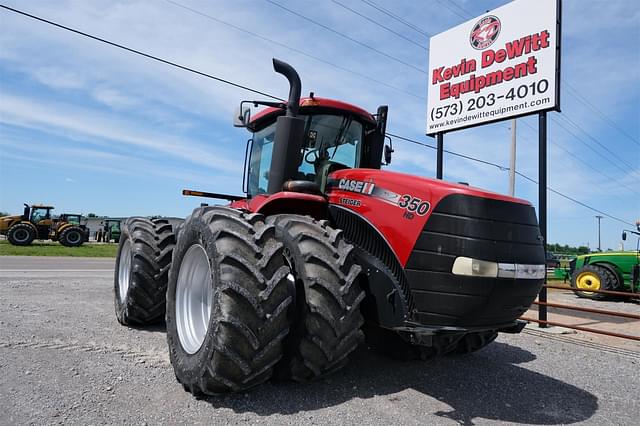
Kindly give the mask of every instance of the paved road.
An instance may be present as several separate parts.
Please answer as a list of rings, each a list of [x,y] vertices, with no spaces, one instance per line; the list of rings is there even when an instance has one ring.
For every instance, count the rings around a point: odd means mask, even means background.
[[[638,399],[638,370],[640,366],[640,347],[632,351],[568,341],[561,336],[540,334],[533,329],[516,336],[504,335],[486,349],[467,357],[448,357],[425,362],[402,363],[388,360],[362,347],[345,370],[325,380],[308,384],[268,383],[248,393],[198,400],[187,394],[175,380],[167,355],[163,327],[141,330],[119,326],[115,319],[112,302],[112,274],[108,269],[109,261],[84,259],[0,258],[0,414],[0,424],[247,424],[468,424],[520,423],[531,424],[636,424],[640,407]]]

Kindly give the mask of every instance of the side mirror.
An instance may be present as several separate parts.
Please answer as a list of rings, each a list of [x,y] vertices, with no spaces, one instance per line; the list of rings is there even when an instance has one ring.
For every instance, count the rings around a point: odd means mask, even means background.
[[[390,145],[385,145],[384,148],[384,155],[385,165],[389,165],[391,162],[392,158],[392,154],[394,151]]]
[[[383,152],[384,160],[384,165],[389,165],[391,162],[392,158],[392,154],[394,151],[393,147],[392,140],[387,134],[383,138],[388,139],[389,143],[384,145],[384,154]],[[384,117],[386,120],[386,109],[385,111]],[[380,113],[380,108],[384,108],[380,106],[379,111]]]
[[[627,237],[627,235],[626,231],[623,231],[622,234],[622,240],[625,241],[626,241]]]
[[[250,120],[251,111],[249,106],[245,106],[241,104],[234,112],[234,118],[233,123],[234,127],[246,127]]]

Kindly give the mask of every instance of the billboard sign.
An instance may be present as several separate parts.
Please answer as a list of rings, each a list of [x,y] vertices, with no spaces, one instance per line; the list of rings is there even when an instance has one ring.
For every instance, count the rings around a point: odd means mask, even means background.
[[[517,0],[432,37],[430,41],[428,87],[427,134],[431,135],[546,110],[559,110],[560,54],[560,0]]]

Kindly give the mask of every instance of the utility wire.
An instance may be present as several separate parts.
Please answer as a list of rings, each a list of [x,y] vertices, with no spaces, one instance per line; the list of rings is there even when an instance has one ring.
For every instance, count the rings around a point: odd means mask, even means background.
[[[427,98],[415,94],[380,80],[368,76],[328,61],[299,49],[290,46],[241,27],[220,19],[204,12],[179,3],[173,0],[164,0],[168,3],[213,21],[267,42],[271,43],[299,54],[322,63],[329,66],[383,86],[412,97],[423,100]]]
[[[507,171],[510,169],[501,165],[470,156],[445,149],[442,151],[451,155],[480,163],[487,165],[493,166],[503,171]],[[387,131],[387,135],[397,138],[404,141],[425,147],[435,150],[437,150],[437,147],[426,143],[395,134],[388,132]]]
[[[410,28],[416,32],[426,37],[431,37],[431,34],[424,31],[415,25],[407,21],[399,16],[370,0],[361,0],[362,2],[384,14],[393,19],[401,23]]]
[[[617,158],[621,162],[633,170],[634,166],[630,164],[624,159],[618,155],[613,151],[596,139],[590,134],[586,131],[578,124],[566,115],[565,114],[564,119],[575,127],[583,132],[590,139],[613,157]]]
[[[413,44],[426,51],[430,50],[423,44],[417,42],[390,28],[377,21],[376,21],[369,17],[355,10],[336,0],[330,0],[335,4],[353,13],[378,26],[399,37]]]
[[[630,226],[636,226],[632,223],[624,220],[597,209],[588,205],[565,194],[559,192],[550,187],[547,187],[548,190],[553,193],[571,201],[575,203],[609,218]],[[525,179],[537,185],[539,182],[527,176],[520,172],[516,171],[515,173]]]
[[[459,12],[452,8],[448,1],[437,0],[439,4],[440,4],[445,7],[451,12],[457,16],[463,19],[467,20],[468,18],[463,15]]]
[[[603,215],[607,217],[627,225],[634,226],[632,223],[619,218],[595,208],[592,207],[578,200],[547,186],[547,189],[551,192],[561,197],[571,201],[581,206]],[[508,171],[510,168],[498,164],[462,154],[446,150],[443,151],[455,156],[463,158],[497,168],[502,171]],[[390,133],[388,135],[414,144],[423,146],[432,149],[437,149],[436,147],[419,141]],[[515,173],[521,177],[537,185],[539,183],[534,179],[516,170]]]
[[[640,142],[638,140],[628,133],[592,103],[590,101],[580,94],[580,92],[571,86],[565,81],[563,80],[574,96],[581,99],[585,105],[589,106],[592,110],[598,114],[598,116],[608,123],[612,127],[618,130],[621,134],[625,136],[631,141],[640,146]]]
[[[582,163],[594,172],[599,174],[611,182],[619,181],[619,178],[614,177],[602,171],[600,167],[591,165],[571,151],[561,145],[562,144],[557,143],[550,138],[547,140],[554,146],[569,154],[572,159]],[[567,129],[560,123],[556,122],[559,126],[576,138],[588,148],[592,150],[599,156],[605,159],[601,154],[594,150],[594,148],[587,144],[571,131]],[[521,123],[537,135],[537,130],[526,121],[522,121]],[[633,188],[627,184],[622,183],[622,185],[640,196],[640,193],[637,188]],[[620,169],[624,172],[627,173],[624,169]],[[597,185],[599,183],[591,182]]]
[[[564,124],[560,121],[552,118],[551,121],[563,129],[568,133],[575,137],[575,139],[595,153],[597,155],[614,166],[625,174],[627,174],[628,170],[622,167],[614,161],[604,156],[592,146],[583,139]]]
[[[387,58],[413,69],[423,74],[428,74],[424,69],[409,63],[401,59],[386,53],[374,47],[360,41],[350,36],[336,30],[315,20],[286,7],[272,0],[266,0],[267,2],[292,14],[339,36],[379,54]]]
[[[282,99],[270,94],[205,73],[175,63],[107,40],[54,22],[10,7],[5,5],[0,4],[0,8],[5,9],[36,20],[89,38],[159,62],[221,82],[250,92],[278,100],[283,101]],[[558,195],[584,207],[627,225],[634,226],[632,223],[625,221],[600,210],[594,208],[549,187],[548,190]],[[449,154],[487,165],[495,167],[502,171],[510,169],[495,163],[447,150],[444,151]],[[437,148],[433,146],[419,141],[390,133],[389,135],[405,141],[433,149]],[[536,184],[539,184],[535,180],[525,175],[520,172],[516,171],[516,174]]]
[[[0,7],[13,12],[48,24],[86,37],[138,55],[193,73],[233,86],[240,89],[264,96],[277,100],[284,101],[281,98],[253,89],[241,84],[235,83],[225,79],[206,73],[191,68],[168,60],[162,59],[156,56],[104,39],[58,23],[42,18],[2,4],[0,4]]]

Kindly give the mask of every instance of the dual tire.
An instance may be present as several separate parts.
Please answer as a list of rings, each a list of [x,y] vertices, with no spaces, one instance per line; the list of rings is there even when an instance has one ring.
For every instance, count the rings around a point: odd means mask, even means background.
[[[115,308],[116,317],[121,324],[142,326],[161,322],[164,317],[168,275],[175,243],[175,237],[172,226],[166,219],[149,219],[141,217],[131,217],[123,223],[116,261],[114,282]]]
[[[140,310],[141,294],[154,296],[152,306],[161,306],[166,293],[166,315],[167,337],[171,360],[176,377],[186,390],[196,395],[245,390],[264,382],[273,376],[303,381],[323,376],[344,366],[348,356],[363,339],[359,306],[364,295],[358,283],[359,267],[354,264],[351,246],[344,241],[340,232],[329,227],[327,223],[295,215],[282,215],[268,218],[223,207],[200,207],[177,230],[177,244],[171,246],[173,260],[161,262],[172,266],[164,282],[163,275],[139,274],[136,283],[129,277],[126,293],[119,283],[126,279],[125,271],[134,272],[150,264],[148,255],[134,263],[126,245],[133,234],[146,241],[134,249],[155,248],[148,237],[159,231],[138,217],[135,230],[127,223],[123,228],[116,270],[116,313],[122,324],[145,324],[159,316],[143,315],[148,310]]]

